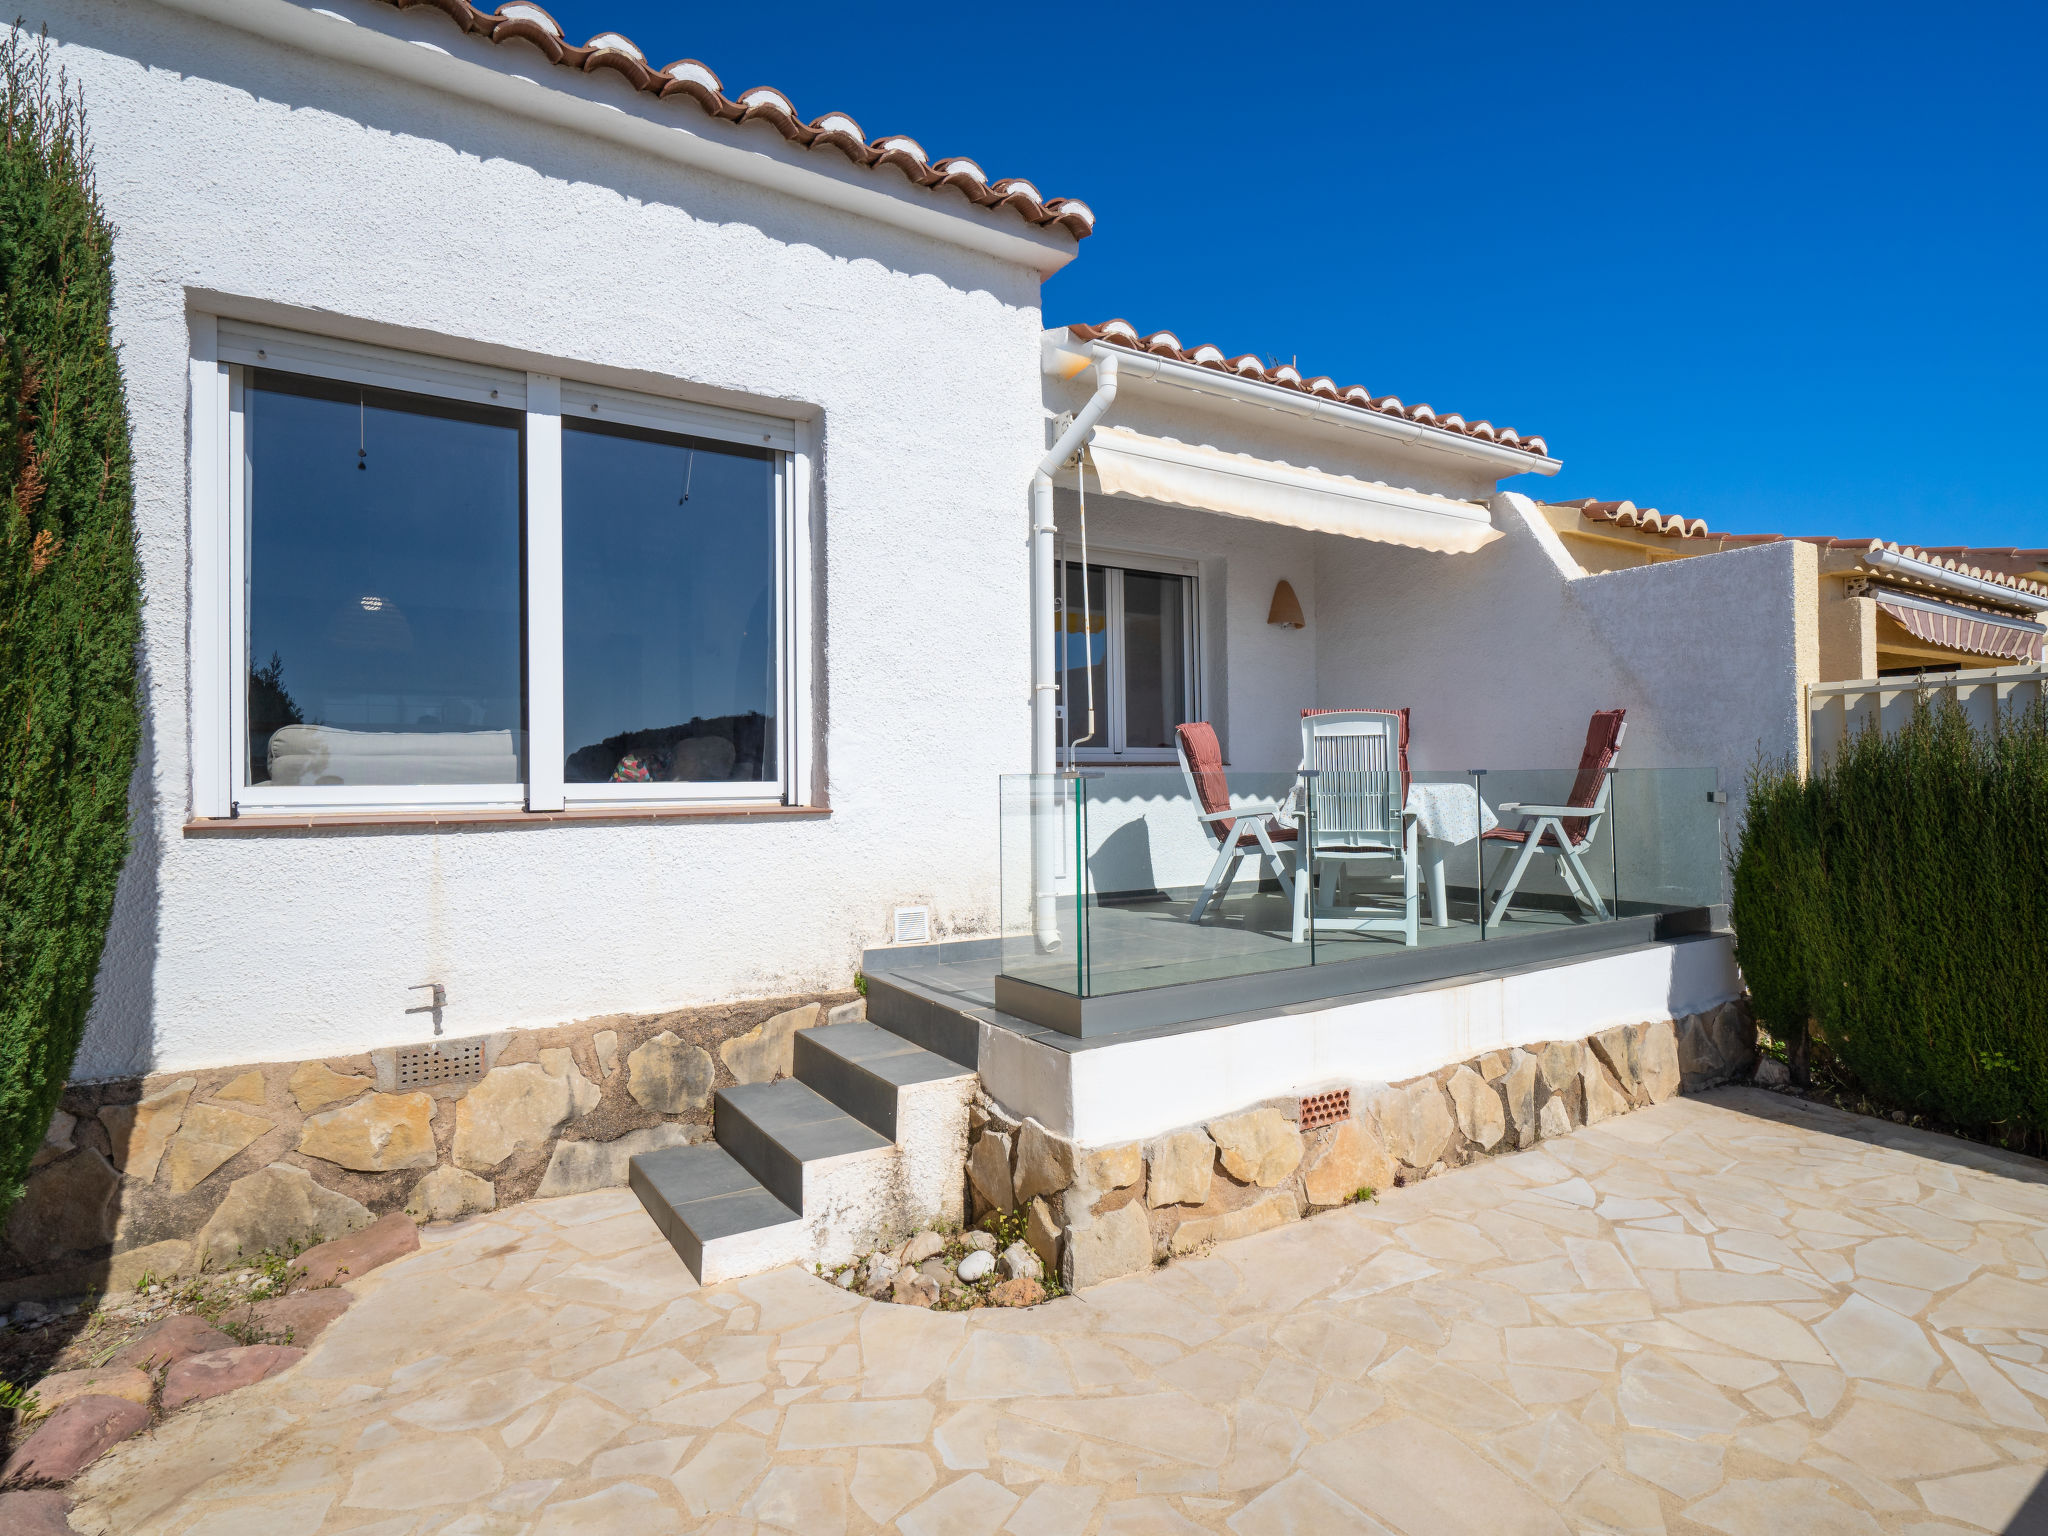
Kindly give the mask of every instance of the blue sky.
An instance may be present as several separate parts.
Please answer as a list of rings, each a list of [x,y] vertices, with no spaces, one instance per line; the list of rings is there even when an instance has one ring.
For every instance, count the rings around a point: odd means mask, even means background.
[[[971,7],[898,13],[853,7],[689,7],[624,0],[551,4],[574,40],[614,28],[662,62],[689,55],[713,67],[731,94],[761,83],[782,89],[806,118],[837,108],[864,125],[1091,203],[1099,229],[1044,294],[1048,321],[1110,318],[1286,360],[1339,380],[1545,436],[1567,467],[1539,494],[1633,499],[1738,532],[1832,533],[1926,544],[2048,545],[2048,296],[2048,94],[2036,74],[2048,40],[2048,7],[1519,5]]]

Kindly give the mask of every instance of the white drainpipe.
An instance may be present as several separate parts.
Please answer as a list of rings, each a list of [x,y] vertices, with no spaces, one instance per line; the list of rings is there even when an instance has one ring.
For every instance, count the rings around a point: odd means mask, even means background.
[[[1031,581],[1032,837],[1033,924],[1039,950],[1055,951],[1061,942],[1057,917],[1057,876],[1060,866],[1061,801],[1052,778],[1057,769],[1055,565],[1054,475],[1084,443],[1117,394],[1117,358],[1099,354],[1092,359],[1099,386],[1036,469],[1031,484]]]

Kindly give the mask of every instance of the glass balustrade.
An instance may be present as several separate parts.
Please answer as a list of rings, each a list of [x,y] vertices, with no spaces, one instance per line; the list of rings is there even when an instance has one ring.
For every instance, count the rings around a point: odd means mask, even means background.
[[[1126,768],[1001,779],[1001,974],[1081,999],[1335,963],[1355,967],[1360,991],[1433,967],[1438,975],[1514,962],[1506,949],[1490,957],[1475,946],[1553,937],[1551,946],[1598,947],[1589,927],[1633,922],[1612,941],[1625,944],[1646,919],[1712,907],[1725,900],[1721,800],[1715,769],[1616,769],[1589,800],[1575,768],[1360,773],[1230,770],[1203,803],[1180,770]],[[1444,951],[1468,950],[1447,966]]]

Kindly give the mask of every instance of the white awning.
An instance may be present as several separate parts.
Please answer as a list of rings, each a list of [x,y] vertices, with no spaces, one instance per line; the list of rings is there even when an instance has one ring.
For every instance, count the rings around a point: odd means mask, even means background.
[[[1500,537],[1483,505],[1168,439],[1099,424],[1093,431],[1088,451],[1100,491],[1315,531],[1446,553],[1470,553]]]

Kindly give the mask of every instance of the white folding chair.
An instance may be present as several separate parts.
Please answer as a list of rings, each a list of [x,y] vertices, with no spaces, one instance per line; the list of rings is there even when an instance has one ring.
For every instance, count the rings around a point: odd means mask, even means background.
[[[1277,803],[1249,803],[1232,806],[1217,736],[1208,722],[1191,722],[1176,727],[1176,748],[1183,773],[1205,835],[1217,845],[1216,860],[1186,920],[1198,923],[1211,905],[1224,898],[1244,856],[1256,855],[1266,861],[1285,896],[1292,902],[1298,883],[1290,877],[1284,859],[1295,851],[1298,830],[1280,817],[1284,809]]]
[[[1487,921],[1490,928],[1499,926],[1526,870],[1539,850],[1553,855],[1558,876],[1579,906],[1590,911],[1598,921],[1606,921],[1610,913],[1583,861],[1608,812],[1612,785],[1611,772],[1625,735],[1625,710],[1608,710],[1593,714],[1573,787],[1564,804],[1502,803],[1500,811],[1519,816],[1520,826],[1486,831],[1482,840],[1508,845],[1493,872],[1496,880],[1512,858],[1513,864]]]
[[[1416,818],[1405,809],[1399,750],[1400,717],[1391,711],[1340,711],[1305,715],[1302,721],[1302,768],[1314,771],[1306,786],[1294,892],[1294,940],[1301,943],[1313,927],[1345,931],[1398,933],[1407,947],[1418,943],[1420,899]],[[1361,915],[1361,909],[1335,906],[1339,872],[1346,864],[1391,859],[1399,862],[1404,882],[1400,914]]]

